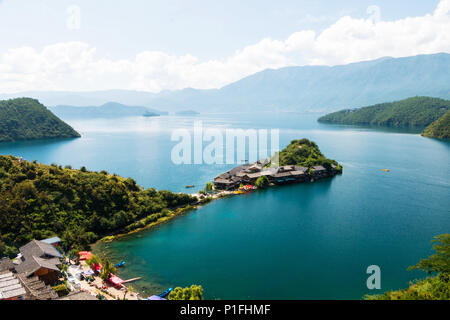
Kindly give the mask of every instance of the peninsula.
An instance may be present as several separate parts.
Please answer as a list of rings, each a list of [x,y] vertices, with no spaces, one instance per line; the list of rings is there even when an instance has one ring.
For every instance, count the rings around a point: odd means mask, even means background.
[[[259,188],[264,188],[268,186],[311,181],[336,176],[334,175],[342,173],[343,168],[337,161],[326,158],[321,152],[317,144],[307,139],[294,140],[283,150],[278,154],[268,159],[260,160],[252,164],[244,164],[218,176],[214,180],[215,188],[219,190],[227,190],[244,189],[250,185]],[[274,163],[277,156],[279,160],[279,164]]]
[[[347,109],[328,114],[318,119],[319,122],[337,124],[360,125],[390,126],[393,127],[426,127],[444,115],[450,108],[450,101],[438,98],[424,97],[415,97],[399,101],[374,105],[357,109]]]
[[[71,127],[56,116],[37,100],[29,98],[18,98],[15,99],[0,101],[0,142],[11,141],[44,139],[67,138],[76,138],[81,136]]]

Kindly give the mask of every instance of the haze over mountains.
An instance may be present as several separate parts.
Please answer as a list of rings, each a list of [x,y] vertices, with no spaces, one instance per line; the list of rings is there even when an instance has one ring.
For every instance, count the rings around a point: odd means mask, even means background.
[[[148,107],[138,106],[129,106],[113,102],[109,102],[99,106],[85,106],[87,107],[74,106],[60,105],[49,108],[54,114],[61,118],[95,118],[99,117],[104,118],[109,118],[133,116],[155,116],[164,115],[168,114]]]
[[[402,99],[414,96],[428,96],[450,99],[450,54],[440,53],[441,54],[424,55],[402,58],[387,58],[332,67],[319,66],[288,67],[275,70],[265,70],[218,89],[207,90],[187,89],[176,91],[164,91],[157,94],[137,91],[117,90],[90,92],[26,92],[15,94],[2,94],[0,98],[28,96],[38,99],[47,106],[64,105],[90,106],[103,104],[112,101],[128,105],[140,105],[163,111],[172,112],[191,110],[204,113],[209,112],[283,111],[322,112],[358,107]]]

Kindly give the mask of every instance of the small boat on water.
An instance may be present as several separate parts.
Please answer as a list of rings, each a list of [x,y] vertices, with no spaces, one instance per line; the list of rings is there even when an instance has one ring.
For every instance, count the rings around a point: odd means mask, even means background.
[[[163,298],[167,297],[173,290],[173,288],[170,288],[166,290],[165,291],[158,295],[158,297]]]
[[[115,265],[115,268],[119,268],[124,266],[126,263],[126,261],[123,261]]]
[[[185,186],[185,188],[193,188],[196,186],[194,185],[189,185]]]
[[[388,169],[383,169],[380,171],[386,172],[390,172],[390,170]]]

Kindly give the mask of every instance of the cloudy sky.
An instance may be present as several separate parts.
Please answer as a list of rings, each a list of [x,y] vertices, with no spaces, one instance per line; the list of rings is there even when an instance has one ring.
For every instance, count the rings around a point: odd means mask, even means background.
[[[450,0],[401,0],[391,1],[341,0],[279,0],[229,0],[225,1],[195,0],[168,0],[162,1],[126,0],[0,0],[0,94],[32,90],[86,91],[112,89],[129,89],[155,92],[187,88],[217,88],[264,69],[296,65],[336,65],[388,56],[397,57],[450,51]]]

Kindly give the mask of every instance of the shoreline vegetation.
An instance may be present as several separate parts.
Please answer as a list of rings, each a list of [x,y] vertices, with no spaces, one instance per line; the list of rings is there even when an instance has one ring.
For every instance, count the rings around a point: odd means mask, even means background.
[[[284,150],[263,162],[259,161],[253,165],[258,170],[249,170],[241,177],[240,184],[254,181],[255,185],[250,189],[239,191],[219,188],[221,184],[208,182],[205,189],[194,195],[142,188],[131,178],[125,178],[104,171],[98,172],[88,171],[85,167],[74,169],[54,164],[48,165],[31,162],[12,156],[0,156],[0,256],[15,257],[20,246],[33,239],[42,239],[58,235],[62,240],[62,248],[71,254],[88,249],[100,242],[108,242],[146,230],[167,222],[214,200],[219,198],[241,194],[279,184],[313,181],[342,173],[342,167],[337,161],[325,158],[315,143],[306,139],[292,141]],[[177,288],[174,294],[179,300],[190,295],[190,289]],[[274,167],[275,156],[280,158],[279,166]],[[196,298],[201,295],[195,286]],[[248,169],[253,166],[248,164],[244,168]],[[241,180],[249,178],[254,180]]]
[[[364,300],[450,300],[450,234],[444,234],[442,235],[436,236],[432,242],[435,253],[426,259],[423,259],[417,264],[408,268],[408,270],[421,270],[425,272],[430,276],[426,278],[427,279],[411,281],[409,288],[385,292],[385,293],[377,295],[368,295],[364,296]]]
[[[446,100],[438,98],[424,97],[414,97],[389,103],[384,103],[356,109],[347,109],[325,115],[317,120],[322,123],[352,125],[364,125],[403,128],[420,128],[426,130],[422,132],[422,136],[443,139],[448,139],[450,136],[450,100]]]

